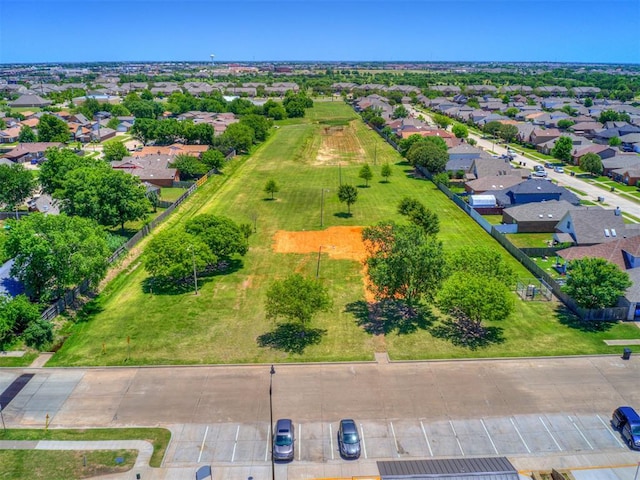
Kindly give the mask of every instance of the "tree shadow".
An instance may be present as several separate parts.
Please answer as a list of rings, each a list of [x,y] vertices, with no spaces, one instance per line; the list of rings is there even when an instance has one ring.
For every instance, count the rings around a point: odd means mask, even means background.
[[[334,213],[334,216],[339,218],[348,219],[346,218],[350,218],[354,215],[352,213],[342,212],[341,212]]]
[[[376,335],[385,334],[396,332],[399,334],[411,334],[419,329],[426,330],[433,324],[434,318],[431,310],[427,307],[421,306],[410,308],[403,301],[387,300],[371,303],[361,300],[346,305],[345,312],[350,313],[355,317],[356,323],[368,333]]]
[[[148,277],[141,282],[142,289],[144,293],[160,295],[181,295],[195,290],[195,283],[192,275],[179,279],[166,279],[154,277]],[[211,281],[217,276],[230,274],[239,271],[243,266],[243,260],[235,258],[222,260],[197,274],[197,281],[199,289]]]
[[[104,309],[102,303],[98,297],[91,300],[84,304],[82,308],[77,312],[74,319],[75,323],[84,323],[88,321],[95,315],[101,313]]]
[[[257,342],[258,346],[271,348],[289,353],[302,354],[307,346],[320,343],[327,330],[316,328],[305,328],[305,326],[298,323],[284,323],[277,325],[276,329],[261,335],[257,338]]]
[[[262,201],[268,202],[272,202],[276,200],[276,198],[266,197],[262,199],[264,200]]]
[[[459,322],[450,318],[443,321],[431,330],[431,334],[436,338],[447,340],[451,342],[455,346],[467,348],[471,350],[475,350],[495,344],[500,344],[505,341],[502,328],[492,326],[488,327],[483,325],[471,331]]]
[[[370,188],[370,185],[366,184],[359,184],[361,185],[357,185],[357,187],[363,189]]]
[[[572,329],[587,333],[594,333],[605,332],[614,327],[617,323],[617,321],[605,321],[583,320],[578,316],[576,315],[563,305],[557,305],[555,309],[557,320],[558,318],[559,323]]]

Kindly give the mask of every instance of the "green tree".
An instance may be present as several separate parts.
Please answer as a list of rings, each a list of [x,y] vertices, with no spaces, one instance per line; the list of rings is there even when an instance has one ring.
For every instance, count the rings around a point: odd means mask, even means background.
[[[620,137],[616,136],[611,138],[610,139],[608,143],[609,146],[616,147],[620,146],[622,143]]]
[[[88,280],[91,286],[95,286],[106,275],[107,265],[107,258],[110,252],[107,245],[106,234],[93,220],[65,215],[44,215],[35,213],[17,221],[11,221],[5,248],[8,255],[14,258],[14,264],[10,273],[24,283],[26,291],[31,298],[37,300],[49,300],[57,298],[68,288],[78,285],[84,280]]]
[[[480,246],[469,246],[454,250],[447,255],[447,270],[452,273],[459,272],[470,275],[475,275],[481,277],[488,278],[501,283],[508,287],[513,285],[515,278],[515,273],[510,265],[500,253],[494,249]]]
[[[568,163],[571,159],[571,155],[573,150],[573,143],[570,137],[561,136],[561,137],[557,139],[551,153],[553,157]]]
[[[123,143],[118,141],[113,141],[104,144],[103,151],[104,160],[110,162],[121,161],[125,157],[129,155],[129,152]]]
[[[359,173],[359,178],[363,179],[365,182],[365,186],[368,187],[369,180],[370,181],[373,177],[373,172],[369,164],[365,164],[360,168]]]
[[[38,125],[38,141],[43,142],[68,142],[70,139],[70,132],[67,123],[55,116],[48,114],[43,114],[40,118]]]
[[[407,109],[403,105],[399,105],[394,109],[393,113],[392,118],[396,119],[401,118],[405,118],[409,116],[409,113]]]
[[[20,130],[18,137],[18,143],[33,143],[37,141],[37,137],[31,128],[27,125],[23,125]]]
[[[338,192],[338,198],[341,203],[346,203],[348,208],[348,213],[350,216],[350,208],[357,200],[358,195],[358,191],[356,187],[352,185],[347,184],[339,185]]]
[[[568,119],[560,119],[557,124],[558,128],[562,130],[566,130],[575,124],[575,121]]]
[[[204,152],[201,156],[201,161],[206,165],[209,170],[221,171],[223,167],[225,162],[225,158],[223,153],[215,149],[211,149]]]
[[[30,323],[23,333],[22,337],[26,345],[32,348],[42,350],[53,342],[54,336],[52,323],[43,319],[39,318]]]
[[[112,130],[117,130],[118,126],[120,125],[120,121],[118,118],[114,117],[111,117],[107,123],[107,128],[114,129]]]
[[[513,142],[518,134],[518,129],[515,125],[507,124],[502,124],[499,130],[498,129],[498,134],[505,142],[509,143]]]
[[[271,179],[269,180],[268,180],[264,188],[264,192],[271,195],[271,199],[273,200],[274,198],[274,194],[278,192],[279,191],[279,187],[276,182],[275,180]]]
[[[186,232],[196,236],[204,242],[210,249],[213,254],[222,260],[228,260],[237,255],[245,255],[248,250],[248,242],[239,225],[229,218],[222,216],[217,216],[210,214],[201,214],[190,219],[186,222],[185,229]]]
[[[442,184],[443,186],[448,187],[450,186],[450,179],[449,175],[445,172],[440,172],[432,177],[432,182],[436,185]]]
[[[215,138],[222,144],[226,146],[230,149],[234,149],[239,153],[247,153],[250,149],[254,142],[254,132],[252,128],[247,125],[239,123],[233,123],[227,127],[223,134]]]
[[[0,348],[4,349],[14,342],[15,338],[23,333],[23,332],[31,323],[40,319],[40,313],[38,305],[33,303],[24,295],[19,295],[14,298],[8,296],[0,295]]]
[[[497,121],[490,121],[485,124],[482,129],[484,133],[494,137],[497,136],[499,131],[503,124]]]
[[[593,175],[601,175],[603,172],[603,168],[602,159],[597,154],[590,152],[580,157],[579,162],[580,169],[587,172],[591,173]]]
[[[287,113],[282,104],[276,102],[270,99],[263,106],[264,115],[275,120],[281,120],[287,117]]]
[[[254,134],[254,142],[263,142],[268,137],[269,131],[272,125],[272,121],[261,115],[251,114],[243,117],[239,122],[248,126],[253,130]]]
[[[569,105],[564,105],[560,110],[570,116],[573,117],[577,116],[577,110]]]
[[[593,105],[593,101],[590,97],[586,97],[584,101],[584,106],[588,108],[592,107]]]
[[[179,170],[181,179],[187,180],[201,177],[207,173],[208,167],[197,157],[187,154],[176,155],[170,166]]]
[[[463,139],[468,137],[469,133],[468,129],[465,125],[461,124],[457,124],[452,127],[452,133],[458,138],[459,138]]]
[[[573,298],[580,307],[588,309],[596,309],[612,307],[616,305],[618,300],[632,284],[627,273],[619,269],[618,266],[604,259],[587,257],[582,259],[570,261],[567,268],[567,280],[563,288],[564,292]]]
[[[389,181],[389,177],[392,176],[392,171],[391,166],[388,164],[390,163],[386,163],[381,166],[381,175],[384,179],[384,180],[387,184]]]
[[[398,213],[406,217],[414,224],[420,227],[427,236],[439,234],[439,219],[436,213],[427,208],[423,203],[416,199],[409,197],[404,197],[400,202],[398,206]]]
[[[606,110],[602,111],[598,119],[599,123],[605,123],[609,121],[625,121],[627,122],[631,120],[629,114],[622,112],[618,112],[614,110]]]
[[[451,119],[444,115],[440,114],[433,114],[432,117],[433,121],[435,122],[438,127],[445,129],[450,125],[452,124],[452,123]]]
[[[515,107],[510,107],[505,111],[505,115],[510,118],[514,118],[519,112],[519,109]]]
[[[402,225],[391,222],[381,222],[374,226],[363,229],[362,235],[367,253],[365,262],[373,293],[378,300],[393,300],[401,297],[411,307],[423,301],[429,301],[433,299],[444,277],[445,260],[441,242],[434,236],[427,236],[422,228],[413,224]]]
[[[421,166],[425,168],[430,172],[435,174],[444,171],[449,158],[447,151],[429,142],[422,142],[414,144],[407,154],[407,159],[413,166]]]
[[[0,167],[0,204],[4,204],[9,210],[14,210],[28,198],[29,198],[35,189],[36,185],[35,179],[31,171],[27,170],[20,164],[5,165],[3,163]]]
[[[86,156],[79,156],[69,149],[64,149],[48,148],[45,153],[47,160],[41,165],[39,173],[39,181],[44,191],[49,194],[55,195],[57,191],[61,190],[68,174],[73,170],[85,167],[107,167],[104,161]]]
[[[293,274],[283,280],[274,281],[267,290],[265,303],[266,319],[275,319],[282,317],[290,321],[296,321],[304,325],[308,324],[317,313],[329,310],[333,306],[327,288],[318,281],[306,278],[299,274]]]
[[[513,295],[506,285],[491,278],[476,274],[472,274],[462,271],[451,274],[444,282],[438,294],[436,303],[441,311],[451,312],[457,309],[461,311],[471,319],[477,321],[494,321],[506,319],[514,310],[514,302]]]
[[[170,285],[191,280],[195,266],[196,272],[200,272],[210,266],[215,265],[218,259],[211,251],[208,245],[200,238],[187,232],[181,228],[166,230],[154,235],[145,249],[144,264],[146,270],[159,284]]]

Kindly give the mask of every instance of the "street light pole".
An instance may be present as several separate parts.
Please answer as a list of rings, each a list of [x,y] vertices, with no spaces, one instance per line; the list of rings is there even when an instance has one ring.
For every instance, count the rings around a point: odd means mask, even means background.
[[[325,191],[329,191],[328,189],[322,188],[321,199],[321,221],[320,225],[321,229],[323,226],[323,222],[324,204],[324,197]]]
[[[319,276],[320,264],[321,255],[322,245],[320,245],[319,248],[317,261],[316,278],[317,280]]]
[[[188,250],[191,251],[192,257],[193,271],[194,283],[195,291],[195,295],[198,295],[198,291],[197,274],[195,259],[195,254],[193,250],[193,247],[189,247]]]
[[[275,480],[275,464],[273,454],[274,437],[273,426],[273,415],[272,392],[272,385],[273,375],[276,373],[273,365],[271,365],[270,372],[269,400],[270,414],[270,421],[271,443],[272,450],[271,455],[271,469],[272,471],[271,480]]]

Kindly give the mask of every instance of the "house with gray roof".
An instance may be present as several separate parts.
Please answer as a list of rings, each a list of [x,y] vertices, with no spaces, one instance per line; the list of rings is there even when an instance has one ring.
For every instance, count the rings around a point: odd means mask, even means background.
[[[34,94],[26,94],[19,97],[8,105],[14,108],[31,107],[36,107],[43,108],[41,107],[51,106],[52,102]]]
[[[471,194],[481,194],[488,191],[502,190],[516,185],[526,180],[520,175],[514,173],[509,175],[502,175],[486,176],[472,180],[467,181],[465,184],[465,191]]]
[[[536,202],[513,206],[503,209],[502,214],[502,222],[505,224],[518,224],[518,233],[553,233],[558,222],[568,211],[578,209],[584,209],[588,207],[577,206],[563,200],[558,201],[553,200],[549,201]]]
[[[555,232],[569,234],[576,245],[593,245],[613,241],[622,238],[640,235],[640,230],[636,228],[627,228],[619,209],[586,208],[568,211],[558,222]]]
[[[512,187],[496,191],[487,191],[485,193],[494,195],[498,204],[506,208],[516,205],[553,200],[559,201],[564,200],[574,205],[580,205],[580,200],[574,193],[563,187],[561,187],[545,179],[530,178]]]

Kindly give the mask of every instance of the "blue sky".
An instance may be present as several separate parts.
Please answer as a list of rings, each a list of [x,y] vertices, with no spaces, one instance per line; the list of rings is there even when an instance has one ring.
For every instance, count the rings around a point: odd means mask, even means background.
[[[139,0],[0,0],[0,63],[31,62],[205,60],[213,53],[218,61],[346,60],[352,61],[547,61],[625,63],[640,63],[640,0],[566,0],[544,1],[514,0],[347,0],[339,2],[327,0],[211,0],[207,1]]]

